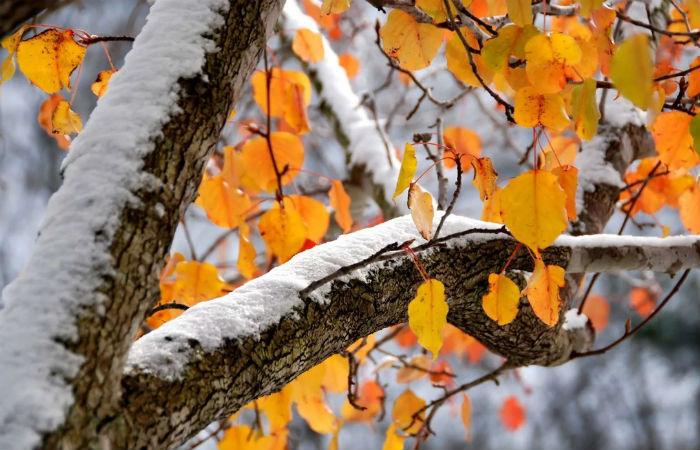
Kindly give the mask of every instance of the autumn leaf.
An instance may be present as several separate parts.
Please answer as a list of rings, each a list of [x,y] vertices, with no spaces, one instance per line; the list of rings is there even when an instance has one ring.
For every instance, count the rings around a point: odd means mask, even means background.
[[[300,28],[296,33],[292,43],[292,49],[297,56],[302,60],[306,62],[316,63],[324,59],[324,54],[323,39],[320,34],[306,28]]]
[[[324,376],[322,382],[323,387],[330,392],[335,393],[343,393],[347,391],[348,385],[348,377],[349,363],[347,358],[339,354],[334,354],[322,363],[325,368]]]
[[[534,251],[548,247],[567,227],[566,204],[567,196],[560,186],[557,177],[549,172],[541,170],[532,170],[524,173],[515,178],[501,191],[500,197],[502,221],[508,228],[516,239],[525,244]]]
[[[233,187],[226,181],[222,175],[218,175],[211,177],[206,175],[203,179],[199,189],[199,195],[195,204],[203,208],[211,222],[218,226],[225,228],[234,229],[244,222],[247,214],[251,212],[252,205],[248,195],[238,189]]]
[[[408,189],[414,177],[417,166],[417,159],[416,159],[414,146],[409,143],[406,143],[404,153],[396,186],[393,198],[394,201],[404,190]]]
[[[60,101],[56,106],[51,118],[52,128],[52,133],[65,135],[70,134],[82,132],[82,121],[80,115],[71,109],[71,105],[66,101]]]
[[[237,268],[243,276],[247,279],[253,278],[258,269],[255,263],[256,252],[255,248],[249,239],[249,227],[245,222],[241,222],[239,230],[239,251],[237,263]]]
[[[364,410],[359,410],[355,408],[346,400],[341,409],[341,414],[344,420],[353,421],[371,421],[382,409],[382,404],[385,394],[382,388],[376,380],[370,380],[365,382],[360,386],[358,396],[356,400],[357,404],[365,408]]]
[[[490,198],[496,189],[496,180],[498,175],[493,168],[493,166],[490,158],[485,157],[483,158],[479,158],[472,161],[472,165],[475,170],[474,177],[472,182],[479,192],[481,200],[484,201]]]
[[[468,171],[472,168],[471,162],[475,159],[481,157],[481,151],[482,143],[478,134],[469,128],[455,126],[445,127],[443,134],[445,145],[453,152],[457,155],[463,155],[468,157],[461,158],[461,167],[464,173]],[[456,166],[456,162],[448,158],[443,161],[444,167],[449,169]]]
[[[396,373],[396,383],[407,383],[421,378],[425,376],[430,368],[430,357],[426,355],[413,356],[409,361],[409,365],[402,366]],[[409,313],[409,320],[410,318],[410,311]]]
[[[447,43],[445,53],[448,70],[459,80],[471,86],[478,87],[482,87],[481,83],[476,76],[473,70],[469,57],[462,41],[458,34],[454,33]],[[472,54],[471,57],[477,69],[479,75],[485,84],[490,84],[493,77],[492,69],[483,61],[481,55],[476,54]],[[460,31],[471,48],[479,48],[479,42],[467,28],[462,28]]]
[[[534,36],[539,34],[539,30],[535,26],[529,25],[522,27],[511,24],[500,29],[497,36],[490,39],[485,42],[481,53],[483,60],[493,71],[503,73],[508,69],[508,60],[511,55],[523,60],[526,58],[525,49],[525,44]]]
[[[343,12],[349,8],[352,0],[323,0],[321,8],[321,14],[327,15],[328,14],[334,14]]]
[[[575,87],[572,93],[571,103],[572,111],[572,116],[574,124],[574,129],[579,137],[584,140],[591,140],[597,133],[598,122],[601,116],[596,99],[596,82],[593,78],[588,78],[581,84]]]
[[[60,94],[54,94],[42,103],[40,107],[38,117],[37,117],[39,125],[51,136],[55,139],[58,146],[64,150],[68,150],[71,142],[70,138],[65,135],[54,133],[53,118],[54,113],[58,104],[65,100],[63,98]]]
[[[528,285],[523,291],[523,295],[526,295],[531,306],[536,316],[546,324],[551,327],[558,323],[561,306],[561,301],[559,292],[559,288],[563,287],[565,283],[565,272],[563,268],[552,265],[547,265],[540,259],[535,259],[535,268],[528,281]]]
[[[503,274],[491,273],[488,278],[489,288],[487,293],[482,298],[482,306],[487,316],[498,322],[499,325],[505,325],[514,320],[518,312],[518,307],[520,295],[520,291],[518,287],[510,278]]]
[[[194,261],[188,261],[177,264],[175,271],[176,280],[173,289],[172,298],[174,301],[183,303],[191,306],[199,302],[220,296],[226,284],[219,276],[217,269],[212,264]]]
[[[14,75],[16,67],[14,59],[17,48],[21,40],[21,38],[28,26],[27,25],[23,25],[13,34],[1,40],[0,45],[7,50],[9,54],[0,66],[0,86]]]
[[[499,411],[499,415],[505,427],[512,431],[515,431],[523,425],[525,421],[525,411],[523,407],[516,397],[510,396],[505,399],[505,400]]]
[[[502,189],[496,186],[490,197],[485,200],[483,206],[481,220],[490,222],[499,223],[504,223],[501,214],[501,195]]]
[[[347,75],[348,79],[354,79],[358,75],[360,68],[360,61],[355,56],[350,53],[344,53],[339,55],[338,60],[339,64],[343,67]]]
[[[98,97],[102,97],[106,92],[109,82],[111,78],[118,70],[106,70],[98,73],[96,81],[91,84],[91,91]],[[235,110],[231,112],[235,115]]]
[[[520,26],[532,24],[532,19],[533,17],[531,0],[506,0],[508,11],[508,16],[513,23]]]
[[[700,208],[697,206],[700,205],[700,177],[692,187],[684,192],[679,198],[678,202],[681,219],[684,225],[691,233],[700,234]]]
[[[307,229],[307,238],[317,243],[321,241],[325,235],[329,225],[330,215],[325,205],[319,201],[307,196],[299,195],[291,195],[284,198],[285,207],[290,207],[295,209],[300,215]],[[272,208],[279,207],[277,203]]]
[[[224,435],[218,443],[218,450],[255,450],[268,449],[273,442],[273,438],[269,436],[261,436],[251,430],[250,426],[242,425],[236,425],[228,427],[224,432]]]
[[[587,316],[596,333],[602,332],[607,326],[609,318],[610,306],[608,301],[602,295],[590,295],[585,302],[582,313]]]
[[[364,339],[359,339],[348,347],[347,351],[353,354],[358,361],[360,365],[364,363],[366,357],[369,352],[373,347],[375,340],[375,335],[373,334],[368,336]]]
[[[433,223],[434,211],[432,195],[417,184],[411,184],[408,195],[408,204],[414,224],[421,235],[424,239],[428,240],[432,237],[433,229]]]
[[[353,221],[350,211],[351,198],[346,192],[341,181],[339,180],[333,180],[331,186],[329,193],[329,199],[331,207],[333,208],[335,212],[334,216],[336,223],[340,226],[344,233],[348,233],[351,229]]]
[[[275,67],[270,70],[270,104],[269,113],[271,117],[283,118],[289,124],[300,134],[310,129],[305,112],[311,100],[311,84],[307,75],[302,72],[296,71],[282,70]],[[263,71],[256,71],[250,80],[253,87],[255,103],[262,109],[263,113],[268,114],[267,95],[267,74]]]
[[[688,76],[688,85],[686,93],[689,97],[694,97],[700,94],[700,74],[699,70],[693,70]],[[694,68],[700,66],[700,57],[696,57],[690,64],[690,68]]]
[[[419,414],[415,420],[412,416],[425,406],[425,400],[419,397],[411,390],[407,388],[395,401],[392,412],[392,417],[397,426],[409,434],[416,433],[423,425],[423,420],[425,415],[424,411]]]
[[[397,425],[392,423],[387,429],[386,434],[385,441],[383,445],[382,450],[403,450],[404,446],[404,442],[406,438],[406,436],[399,435],[397,431]]]
[[[416,335],[420,344],[431,352],[435,361],[443,342],[442,332],[446,324],[446,319],[449,308],[445,299],[444,286],[439,280],[431,279],[421,284],[417,290],[416,296],[409,304],[408,309],[409,325],[411,329]]]
[[[298,399],[296,403],[297,410],[302,419],[303,417],[311,429],[318,433],[333,433],[336,429],[336,419],[330,407],[326,404],[321,395],[321,390],[315,396]]]
[[[566,194],[566,199],[565,206],[568,220],[577,220],[576,194],[578,181],[578,170],[576,167],[569,165],[561,165],[563,166],[556,167],[550,172],[557,177],[559,185]]]
[[[542,94],[553,94],[561,91],[567,84],[566,70],[579,62],[582,56],[581,50],[574,38],[562,33],[553,33],[549,34],[539,34],[532,37],[525,46],[525,50],[527,62],[526,73],[536,92]]]
[[[53,94],[64,87],[70,90],[70,75],[75,68],[81,64],[86,51],[86,47],[77,43],[74,39],[74,34],[72,30],[60,31],[56,29],[49,29],[29,39],[20,42],[16,51],[18,67],[32,83],[49,94]]]
[[[269,210],[261,216],[258,226],[262,238],[265,242],[270,250],[278,259],[281,264],[287,261],[301,249],[307,237],[307,229],[299,212],[289,204],[285,204],[285,208],[274,208]]]
[[[297,176],[304,160],[304,149],[300,138],[292,133],[278,131],[270,133],[271,152],[266,138],[262,137],[251,139],[242,148],[240,161],[242,168],[242,173],[246,175],[240,182],[245,188],[254,192],[264,191],[273,192],[277,189],[277,175],[275,171],[275,163],[280,173],[285,172],[281,177],[281,185],[286,185]],[[274,163],[272,158],[274,155]]]
[[[637,199],[629,214],[634,215],[641,211],[650,214],[655,213],[665,206],[677,207],[679,203],[679,197],[694,185],[694,178],[683,170],[674,171],[670,173],[657,176],[646,180],[659,162],[659,158],[644,158],[639,163],[635,172],[629,172],[625,174],[625,182],[629,184],[637,183],[633,188],[622,191],[620,195],[620,200],[632,199],[633,195]],[[644,188],[640,193],[641,185],[639,181],[647,180]],[[662,171],[657,169],[656,173]]]
[[[631,307],[642,317],[646,317],[654,310],[656,299],[654,295],[646,288],[639,287],[631,290],[629,296],[629,302]]]
[[[271,431],[284,429],[292,419],[291,404],[292,406],[292,395],[293,385],[288,385],[278,392],[261,398],[257,400],[257,405],[260,410],[264,412],[268,419]]]
[[[398,60],[400,65],[407,70],[417,70],[427,67],[438,52],[443,40],[443,31],[431,24],[418,23],[414,18],[404,11],[394,9],[390,13],[386,22],[380,31],[384,51]]]
[[[466,440],[468,441],[470,440],[471,418],[472,408],[470,399],[467,394],[463,394],[463,399],[461,409],[461,416],[466,432]]]
[[[549,170],[558,165],[573,165],[578,153],[579,143],[577,139],[564,136],[555,136],[550,139],[547,146],[540,152],[538,163],[538,168]]]
[[[655,120],[652,126],[652,133],[658,154],[661,161],[671,170],[682,168],[690,169],[700,163],[700,157],[693,148],[693,138],[690,131],[691,120],[694,118],[680,111],[668,111],[660,114]]]
[[[649,107],[653,92],[653,65],[648,35],[644,34],[637,34],[625,40],[615,51],[610,64],[610,76],[615,86],[622,95],[640,108],[645,109]]]
[[[561,131],[569,126],[570,121],[565,108],[565,104],[560,94],[541,94],[537,92],[535,88],[528,86],[520,89],[516,92],[514,110],[514,119],[517,124],[523,127],[533,127],[539,124],[543,125],[557,131]]]

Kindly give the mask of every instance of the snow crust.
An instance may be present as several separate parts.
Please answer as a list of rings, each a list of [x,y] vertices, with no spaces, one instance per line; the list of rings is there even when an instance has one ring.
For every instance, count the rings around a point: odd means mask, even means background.
[[[342,127],[350,142],[348,150],[352,165],[364,165],[371,174],[373,183],[382,187],[386,201],[394,205],[392,198],[401,163],[391,150],[388,156],[384,142],[376,129],[376,125],[361,106],[359,97],[355,94],[345,71],[340,64],[337,56],[327,39],[323,36],[324,60],[309,65],[315,68],[324,87],[320,94],[330,106],[340,122]],[[301,10],[296,0],[286,0],[283,11],[285,21],[285,28],[292,29],[307,28],[318,33],[319,28],[315,21]],[[398,201],[395,206],[402,214],[408,211],[405,202]]]
[[[587,142],[583,143],[583,150],[576,155],[575,166],[579,169],[578,178],[578,183],[576,195],[576,202],[577,212],[580,213],[584,204],[584,196],[585,192],[595,192],[597,185],[605,184],[621,188],[625,186],[619,173],[605,158],[606,151],[610,142],[610,137],[603,133],[597,135]]]
[[[0,439],[6,448],[20,449],[35,447],[40,443],[41,433],[51,431],[60,425],[74,400],[69,382],[77,373],[83,361],[81,357],[67,350],[62,342],[74,342],[77,337],[76,318],[84,311],[92,309],[103,313],[105,298],[96,292],[104,277],[114,276],[109,247],[121,220],[121,211],[126,204],[138,202],[132,192],[142,188],[156,187],[156,181],[141,173],[143,157],[153,150],[153,143],[163,125],[176,110],[178,79],[193,77],[200,73],[207,52],[215,51],[215,44],[202,36],[224,22],[220,14],[229,6],[225,0],[158,0],[151,9],[146,24],[126,58],[124,68],[112,77],[107,95],[100,99],[84,130],[75,140],[63,167],[65,182],[49,202],[38,240],[25,273],[4,290],[0,318]]]
[[[294,314],[294,308],[304,304],[298,293],[312,282],[332,273],[342,267],[355,263],[375,253],[389,243],[415,239],[416,245],[425,242],[416,230],[411,218],[408,214],[377,226],[341,236],[335,241],[314,247],[295,256],[287,263],[275,268],[263,276],[250,281],[226,296],[196,305],[175,320],[168,322],[136,342],[129,353],[127,369],[147,372],[167,380],[179,379],[191,356],[188,339],[196,339],[206,351],[213,351],[220,347],[224,339],[241,339],[258,335],[269,327],[276,324],[284,317]],[[457,216],[450,216],[443,227],[442,236],[474,228],[500,228],[500,225]],[[474,242],[492,238],[493,234],[481,235],[476,234],[449,241],[449,245],[455,245],[466,240]],[[309,298],[319,302],[326,302],[324,295],[329,290],[330,283],[312,293]],[[346,276],[359,279],[368,272],[370,268],[362,268]],[[435,227],[439,220],[439,215],[435,219]]]
[[[571,330],[579,328],[584,328],[588,321],[588,317],[583,314],[579,314],[577,309],[571,309],[566,311],[564,317],[564,322],[562,326],[563,330]]]

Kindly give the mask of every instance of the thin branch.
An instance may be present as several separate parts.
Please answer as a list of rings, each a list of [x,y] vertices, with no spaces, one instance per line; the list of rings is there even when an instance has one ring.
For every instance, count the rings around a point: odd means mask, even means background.
[[[184,310],[182,311],[189,309],[188,305],[171,302],[172,303],[167,303],[159,305],[155,307],[150,311],[149,316],[156,314],[158,312],[165,310],[173,309],[180,310]]]
[[[462,185],[462,174],[461,159],[462,155],[456,155],[456,169],[457,173],[456,180],[456,188],[453,194],[452,199],[447,209],[443,215],[433,236],[431,242],[439,238],[439,234],[447,218],[453,210],[457,199],[460,193]]]

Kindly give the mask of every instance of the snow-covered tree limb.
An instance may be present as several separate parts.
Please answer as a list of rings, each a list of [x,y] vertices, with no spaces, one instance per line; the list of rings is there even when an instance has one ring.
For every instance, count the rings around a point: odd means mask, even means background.
[[[64,184],[50,200],[38,241],[24,274],[5,290],[0,315],[0,400],[0,441],[9,448],[114,448],[101,429],[108,424],[119,426],[120,383],[127,352],[148,311],[159,301],[158,277],[181,214],[195,197],[205,162],[213,150],[229,110],[255,66],[282,6],[282,0],[157,0],[127,59],[74,143],[64,166]]]
[[[389,242],[422,241],[408,215],[305,251],[288,262],[220,299],[200,304],[136,342],[130,354],[124,383],[127,423],[152,431],[147,434],[134,433],[140,440],[122,442],[124,446],[164,447],[187,438],[212,421],[226,416],[256,398],[277,390],[299,374],[367,334],[407,320],[407,307],[422,279],[409,258],[404,253],[350,273],[312,292],[305,301],[298,293],[315,280],[375,253]],[[553,365],[567,361],[572,351],[588,351],[592,342],[589,328],[563,329],[562,322],[550,329],[536,318],[524,299],[515,322],[501,327],[482,312],[481,297],[486,292],[488,273],[499,272],[518,243],[496,225],[452,216],[445,225],[446,240],[417,253],[430,276],[444,281],[450,309],[448,320],[515,364]],[[591,236],[574,237],[562,237],[543,253],[546,261],[574,272],[594,267],[601,270],[629,270],[641,268],[664,271],[700,266],[700,236],[659,239],[644,237]],[[514,270],[532,271],[533,264],[528,252],[521,248],[509,267]],[[470,235],[461,232],[476,229],[486,231]]]
[[[386,151],[384,141],[374,121],[368,117],[359,97],[355,94],[345,71],[339,63],[338,57],[327,38],[323,37],[324,59],[309,66],[314,82],[314,86],[319,89],[319,95],[332,123],[343,134],[338,140],[348,140],[342,143],[349,156],[350,162],[348,170],[351,175],[351,181],[363,185],[364,190],[370,192],[386,217],[393,217],[397,211],[406,213],[407,209],[401,201],[398,206],[393,201],[392,197],[399,171],[400,163],[393,151]],[[296,0],[290,0],[285,3],[283,14],[286,28],[293,29],[306,28],[319,33],[319,28],[315,21],[301,10]]]

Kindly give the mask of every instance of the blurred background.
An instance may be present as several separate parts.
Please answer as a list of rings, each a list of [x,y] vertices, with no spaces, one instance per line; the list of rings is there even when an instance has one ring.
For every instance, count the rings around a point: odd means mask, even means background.
[[[700,443],[700,277],[696,270],[673,300],[641,333],[605,355],[577,360],[558,368],[525,367],[502,377],[500,385],[484,384],[469,391],[473,410],[470,441],[466,441],[464,428],[459,417],[460,397],[440,410],[432,424],[437,434],[420,445],[426,449],[463,448],[486,449],[698,449]],[[358,75],[352,79],[353,89],[369,117],[374,117],[392,146],[400,148],[417,133],[435,133],[434,123],[441,114],[445,125],[471,128],[481,137],[482,155],[492,157],[501,180],[506,180],[523,170],[519,162],[532,140],[532,130],[506,126],[502,113],[495,109],[491,99],[470,91],[445,113],[426,100],[409,120],[405,120],[423,92],[402,82],[396,72],[391,73],[375,43],[374,21],[385,16],[362,0],[357,0],[339,23],[343,38],[331,42],[337,54],[349,52],[361,61]],[[0,288],[19,276],[32,248],[48,198],[61,184],[60,166],[65,153],[37,123],[38,108],[47,96],[18,73],[1,87],[0,108]],[[144,23],[149,6],[146,1],[73,0],[36,18],[35,23],[83,29],[94,35],[136,35]],[[640,321],[639,309],[630,304],[630,292],[637,287],[662,296],[673,282],[665,275],[629,273],[602,276],[592,293],[603,296],[610,308],[609,322],[596,338],[599,346],[622,335],[627,317]],[[347,178],[344,150],[314,91],[308,117],[313,130],[304,137],[306,152],[305,167],[333,178]],[[87,121],[97,99],[89,90],[98,72],[110,68],[104,53],[97,44],[88,50],[73,108]],[[345,423],[339,435],[339,449],[381,448],[392,415],[386,413],[383,420],[370,426],[364,423]],[[433,88],[436,99],[453,99],[464,87],[445,70],[444,50],[429,68],[415,73],[423,84]],[[193,207],[187,211],[186,222],[196,248],[206,249],[226,232],[209,223],[201,209]],[[477,363],[456,355],[446,358],[457,375],[454,384],[460,384],[497,367],[501,358],[487,353]],[[316,434],[297,416],[290,427],[289,449],[326,449],[330,437]],[[281,32],[269,42],[283,69],[304,70],[290,49],[290,38],[281,22]],[[499,414],[506,398],[515,396],[525,410],[525,423],[515,431],[506,428]],[[471,183],[466,182],[454,213],[480,219],[482,205]],[[380,212],[362,192],[352,192],[355,221],[369,225]],[[261,114],[248,91],[236,106],[236,120],[261,119]],[[396,382],[394,370],[379,373],[388,395],[387,407],[407,386]],[[652,221],[671,227],[671,234],[685,233],[675,210],[665,208]],[[428,400],[441,394],[425,377],[410,383],[411,389]],[[116,68],[120,68],[130,43],[118,42],[107,44]],[[237,252],[235,239],[212,255],[209,260],[214,264]],[[191,248],[179,229],[172,249],[187,255]],[[237,142],[237,124],[229,124],[222,135],[222,144]],[[661,235],[658,227],[627,228],[630,234]],[[302,190],[314,191],[318,179],[298,177]],[[617,232],[624,215],[617,213],[609,223],[609,232]],[[392,343],[390,351],[411,356],[419,349],[406,349]],[[343,401],[342,395],[329,395],[329,401],[337,413]],[[437,186],[431,174],[424,187],[435,194]],[[418,147],[419,171],[429,165]],[[362,377],[373,377],[370,363],[362,369]],[[235,279],[236,275],[222,264],[222,274]],[[199,448],[216,448],[215,440],[203,443]],[[447,172],[452,190],[454,170]],[[409,439],[404,448],[411,448],[413,441]],[[640,213],[638,222],[648,220]]]

